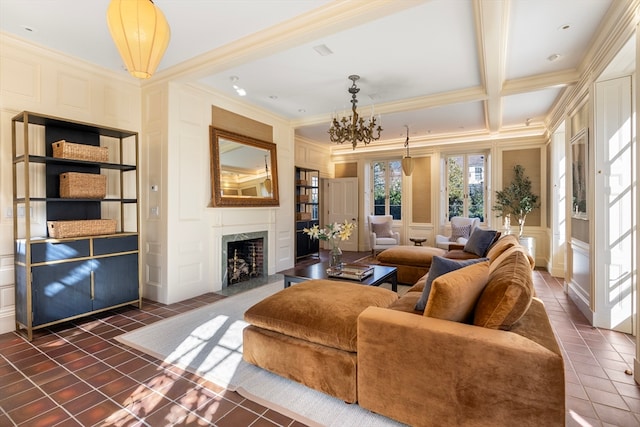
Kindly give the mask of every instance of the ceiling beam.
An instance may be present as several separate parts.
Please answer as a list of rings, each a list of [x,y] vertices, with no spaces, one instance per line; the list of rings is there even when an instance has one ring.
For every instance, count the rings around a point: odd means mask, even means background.
[[[501,95],[505,72],[506,55],[508,28],[508,19],[510,4],[508,0],[503,1],[489,0],[477,0],[473,2],[478,46],[478,57],[481,76],[487,95],[485,103],[485,118],[487,126],[490,132],[499,132],[502,124],[502,102]]]
[[[384,0],[354,1],[337,0],[299,16],[205,53],[155,74],[153,84],[177,80],[196,80],[251,61],[277,53],[339,31],[351,28],[424,3],[429,0],[406,0],[400,1]]]
[[[418,110],[428,108],[441,107],[447,105],[472,102],[478,102],[485,101],[487,97],[483,87],[471,88],[418,97],[374,105],[376,114],[386,114]],[[309,126],[324,123],[329,123],[330,112],[314,116],[297,119],[291,121],[292,126],[297,127]]]
[[[565,87],[576,83],[580,78],[580,74],[578,70],[567,70],[564,71],[537,75],[508,81],[504,83],[502,90],[502,95],[505,96],[512,95],[546,89],[549,88]]]

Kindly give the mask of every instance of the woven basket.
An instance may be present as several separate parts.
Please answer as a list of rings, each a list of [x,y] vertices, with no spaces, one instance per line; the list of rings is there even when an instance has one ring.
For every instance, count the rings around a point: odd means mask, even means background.
[[[47,225],[49,237],[54,238],[80,237],[85,236],[99,235],[114,234],[116,230],[116,221],[108,219],[101,219],[97,220],[78,220],[56,221],[47,221]]]
[[[53,156],[57,158],[92,161],[97,162],[108,162],[108,148],[83,144],[72,143],[65,140],[60,140],[52,143],[53,151]]]
[[[309,212],[300,212],[296,213],[296,220],[311,220],[311,213]]]
[[[61,198],[90,198],[101,199],[106,196],[106,176],[98,174],[67,172],[59,175],[60,185],[59,189]]]
[[[297,198],[297,202],[300,203],[308,203],[309,201],[309,195],[298,195]]]

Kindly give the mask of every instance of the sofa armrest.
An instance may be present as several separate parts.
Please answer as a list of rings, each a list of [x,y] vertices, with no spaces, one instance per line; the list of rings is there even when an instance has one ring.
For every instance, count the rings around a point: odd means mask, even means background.
[[[369,307],[358,317],[358,401],[361,406],[411,425],[508,425],[518,418],[518,425],[564,425],[564,370],[562,356],[518,334],[432,318],[389,309]]]
[[[400,233],[398,232],[393,232],[394,239],[396,240],[397,244],[400,244]]]
[[[449,246],[449,250],[463,250],[465,246],[465,244],[453,243],[452,242]]]

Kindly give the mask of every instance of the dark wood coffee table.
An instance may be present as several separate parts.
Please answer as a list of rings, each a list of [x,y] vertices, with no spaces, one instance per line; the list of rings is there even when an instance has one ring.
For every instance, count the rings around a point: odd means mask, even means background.
[[[325,279],[349,281],[355,284],[359,284],[371,286],[378,286],[384,283],[391,282],[393,292],[397,292],[397,268],[388,266],[373,265],[374,270],[372,275],[362,280],[353,280],[342,278],[334,278],[327,275],[328,262],[324,262],[306,266],[295,267],[290,269],[278,272],[284,275],[284,287],[287,288],[292,284],[314,279]]]

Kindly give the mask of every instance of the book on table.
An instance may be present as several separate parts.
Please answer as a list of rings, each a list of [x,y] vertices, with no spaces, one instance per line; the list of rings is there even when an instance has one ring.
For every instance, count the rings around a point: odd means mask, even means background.
[[[329,277],[336,277],[348,279],[358,280],[362,280],[372,275],[375,267],[369,265],[355,264],[343,264],[341,270],[337,271],[332,271],[328,272]]]

